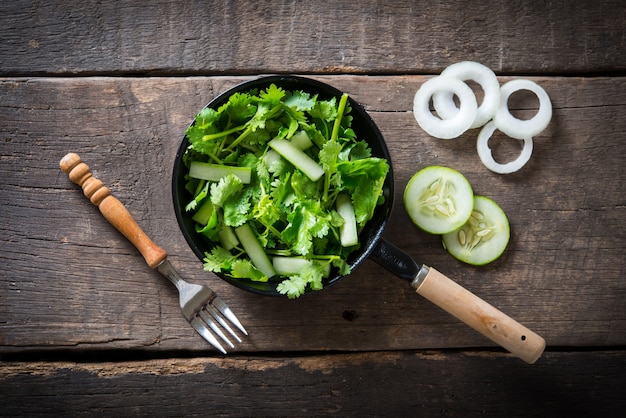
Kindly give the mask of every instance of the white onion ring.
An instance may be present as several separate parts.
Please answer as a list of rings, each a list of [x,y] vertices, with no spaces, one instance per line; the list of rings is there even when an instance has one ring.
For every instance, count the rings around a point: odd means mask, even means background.
[[[476,116],[477,108],[477,104],[474,93],[468,85],[456,78],[437,76],[423,83],[415,94],[413,108],[415,118],[420,127],[431,136],[444,139],[456,138],[465,132],[470,127]],[[441,119],[432,114],[429,107],[430,99],[436,92],[447,91],[453,93],[459,98],[460,104],[459,112],[453,117],[448,119]]]
[[[463,61],[451,65],[442,71],[441,76],[452,77],[464,81],[470,80],[475,82],[480,85],[484,93],[482,102],[478,107],[476,117],[469,129],[480,127],[492,119],[499,106],[501,93],[500,92],[500,85],[494,72],[489,68],[479,63],[471,61]],[[433,104],[436,111],[443,119],[452,118],[459,111],[453,99],[453,94],[449,92],[438,92],[433,95]]]
[[[503,164],[496,162],[493,157],[492,152],[488,145],[488,142],[496,129],[496,125],[493,121],[489,121],[481,130],[478,136],[477,147],[478,155],[485,167],[494,172],[500,174],[508,174],[517,171],[523,167],[529,160],[533,150],[533,142],[532,137],[527,137],[523,139],[523,147],[520,155],[516,160]]]
[[[501,97],[499,107],[493,118],[496,128],[508,136],[517,139],[523,139],[535,136],[544,130],[548,125],[552,116],[552,105],[549,97],[545,90],[534,82],[526,79],[516,79],[506,83],[501,86]],[[518,119],[511,115],[508,106],[508,100],[511,94],[520,90],[528,90],[535,94],[539,100],[539,109],[533,118],[526,120]]]

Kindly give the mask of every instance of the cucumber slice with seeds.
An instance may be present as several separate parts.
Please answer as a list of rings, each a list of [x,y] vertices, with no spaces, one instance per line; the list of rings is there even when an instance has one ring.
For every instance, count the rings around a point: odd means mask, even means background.
[[[467,222],[472,212],[474,194],[470,183],[461,173],[451,168],[439,166],[429,166],[417,172],[410,180],[405,188],[404,197],[405,208],[413,223],[425,231],[434,234],[445,234],[458,229]]]
[[[444,246],[451,255],[463,262],[474,265],[483,265],[491,262],[498,258],[504,251],[510,239],[510,226],[507,216],[498,204],[491,199],[483,196],[475,196],[472,213],[467,223],[457,230],[442,236]]]

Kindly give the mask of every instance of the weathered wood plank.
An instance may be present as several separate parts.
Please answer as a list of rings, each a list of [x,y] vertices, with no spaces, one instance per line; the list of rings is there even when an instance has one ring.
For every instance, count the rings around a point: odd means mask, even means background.
[[[513,358],[478,352],[387,352],[342,354],[296,357],[257,357],[237,356],[225,358],[171,358],[141,361],[99,362],[62,361],[28,362],[5,361],[0,369],[0,416],[160,416],[313,416],[367,417],[372,416],[450,416],[454,417],[483,416],[491,417],[568,416],[612,417],[621,415],[626,405],[623,390],[626,379],[626,358],[621,351],[575,353],[548,353],[536,364],[530,367]]]
[[[490,346],[489,342],[415,294],[408,285],[370,261],[351,276],[324,291],[296,301],[261,297],[235,289],[203,271],[180,235],[171,206],[170,173],[177,144],[194,113],[217,93],[242,79],[225,77],[195,78],[13,78],[0,81],[0,198],[2,278],[0,292],[0,351],[77,347],[88,349],[140,348],[205,350],[208,346],[192,332],[179,313],[175,289],[144,264],[140,256],[102,217],[58,168],[58,161],[67,151],[78,151],[93,170],[129,208],[152,238],[170,252],[173,263],[192,281],[207,283],[221,294],[241,318],[252,335],[239,349],[248,351],[363,350]],[[452,142],[432,139],[418,128],[411,113],[412,95],[426,78],[420,76],[384,77],[337,76],[320,78],[348,92],[368,108],[389,143],[397,183],[394,212],[385,236],[421,262],[432,265],[545,337],[549,346],[609,346],[626,344],[625,232],[624,171],[625,152],[623,119],[626,113],[626,81],[621,78],[535,78],[552,96],[555,118],[547,130],[535,139],[535,153],[528,167],[513,176],[494,176],[482,166],[474,150],[475,130]],[[401,193],[412,172],[428,164],[443,164],[464,171],[478,192],[495,198],[507,210],[513,229],[512,245],[501,260],[485,268],[471,268],[453,260],[442,248],[438,238],[415,231],[402,210]],[[522,97],[516,107],[529,108]]]
[[[181,2],[158,0],[140,4],[134,1],[51,1],[14,0],[0,3],[0,75],[62,74],[240,74],[273,72],[418,74],[438,72],[451,63],[466,59],[482,62],[501,73],[520,73],[547,74],[615,72],[626,69],[622,51],[626,49],[625,27],[626,9],[620,0],[555,1],[547,2],[539,0],[514,2],[504,0],[415,2],[410,0],[356,3],[350,0],[334,1],[212,1],[209,6],[205,1]]]

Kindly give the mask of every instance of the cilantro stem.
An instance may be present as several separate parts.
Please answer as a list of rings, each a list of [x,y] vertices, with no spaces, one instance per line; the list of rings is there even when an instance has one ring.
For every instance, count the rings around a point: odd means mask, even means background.
[[[337,112],[337,116],[334,122],[333,128],[330,140],[335,141],[338,139],[339,129],[342,121],[346,106],[348,97],[347,93],[343,93],[340,99]]]
[[[278,238],[281,238],[282,233],[276,228],[272,225],[268,225],[267,228],[270,231]]]
[[[329,172],[325,172],[324,181],[323,195],[322,199],[325,204],[328,203],[328,194],[330,186],[330,181],[331,175]]]
[[[236,146],[252,132],[252,128],[249,124],[244,131],[227,147],[226,146],[225,151],[229,151],[233,149]]]
[[[334,123],[330,139],[330,141],[337,141],[341,124],[345,110],[348,98],[348,93],[343,93],[341,97],[338,105],[337,116]],[[323,199],[324,203],[328,203],[328,194],[330,186],[331,177],[333,173],[327,171],[325,173],[324,180]]]
[[[223,131],[211,134],[206,134],[201,138],[205,141],[209,141],[227,136],[231,134],[239,131],[245,128],[247,126],[245,125],[242,125]]]
[[[212,153],[207,151],[206,154],[214,161],[219,164],[223,163],[222,162],[222,160],[217,157],[217,156]]]

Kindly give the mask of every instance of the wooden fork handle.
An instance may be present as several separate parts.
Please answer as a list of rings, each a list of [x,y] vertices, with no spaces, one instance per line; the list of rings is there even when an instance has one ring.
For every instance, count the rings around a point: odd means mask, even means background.
[[[167,256],[167,252],[157,245],[145,234],[125,207],[117,198],[110,194],[110,191],[101,181],[94,177],[89,168],[81,159],[79,155],[70,152],[60,160],[60,169],[67,174],[71,180],[82,188],[86,197],[98,208],[105,218],[137,248],[144,258],[149,267],[155,269]]]

